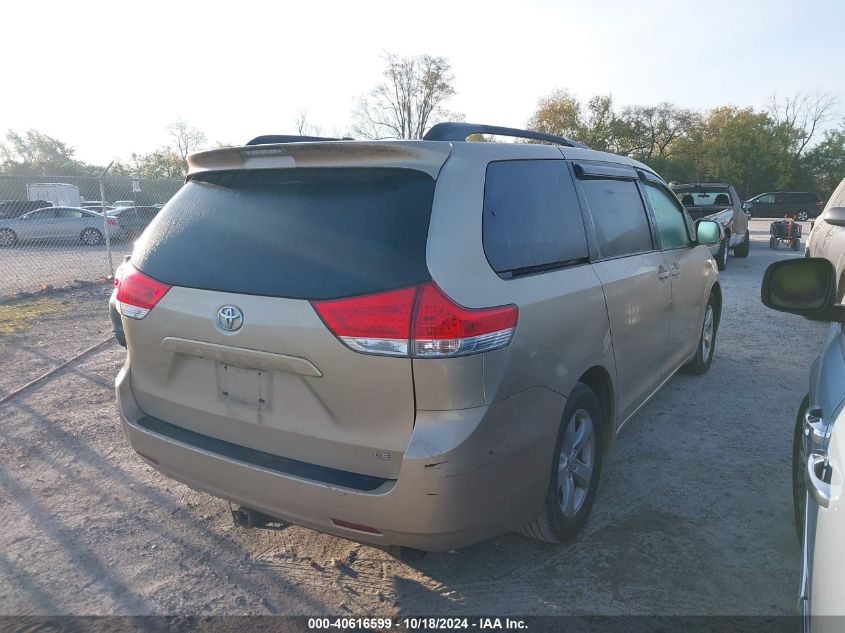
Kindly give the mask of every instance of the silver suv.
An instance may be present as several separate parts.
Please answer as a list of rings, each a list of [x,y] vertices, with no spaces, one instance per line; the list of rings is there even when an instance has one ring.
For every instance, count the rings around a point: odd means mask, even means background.
[[[193,154],[187,183],[146,228],[121,272],[115,298],[128,348],[127,360],[115,381],[120,413],[127,440],[142,457],[167,476],[241,505],[241,516],[271,517],[368,543],[440,550],[461,547],[514,529],[552,543],[571,539],[584,525],[596,494],[603,456],[626,421],[682,366],[701,374],[711,366],[722,301],[716,265],[707,247],[722,240],[720,225],[703,219],[696,227],[665,183],[650,168],[627,158],[586,149],[566,139],[519,130],[464,124],[439,124],[420,141],[357,142],[347,141],[292,142],[289,137],[261,137],[249,145]],[[464,142],[469,133],[527,137],[535,143]]]

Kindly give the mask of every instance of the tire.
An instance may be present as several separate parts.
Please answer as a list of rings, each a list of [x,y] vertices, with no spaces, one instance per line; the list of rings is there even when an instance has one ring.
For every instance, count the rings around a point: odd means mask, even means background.
[[[103,242],[103,234],[99,230],[89,227],[83,230],[80,236],[80,240],[85,244],[91,246],[98,245]]]
[[[770,237],[769,244],[770,249],[776,249],[778,244],[777,240],[778,239],[774,237]]]
[[[685,365],[683,369],[687,373],[695,375],[703,375],[708,371],[711,365],[715,350],[716,338],[718,327],[718,306],[716,300],[712,291],[711,292],[705,312],[700,336],[694,358]]]
[[[739,258],[745,258],[748,256],[750,248],[750,231],[746,231],[745,238],[741,243],[734,247],[734,255]]]
[[[801,247],[801,243],[800,239],[794,239],[792,243],[792,247],[794,251],[799,251]]]
[[[533,521],[518,532],[533,539],[551,543],[563,543],[573,540],[586,525],[597,491],[601,472],[604,423],[601,406],[593,390],[579,381],[569,396],[557,437],[551,468],[550,481],[543,507]],[[592,469],[584,469],[585,465],[591,465]],[[562,460],[567,460],[569,464],[562,464]],[[583,477],[589,477],[585,483]]]
[[[809,218],[809,214],[807,211],[801,210],[796,213],[796,219],[800,221],[807,221]]]
[[[803,540],[803,530],[805,503],[805,499],[807,491],[804,473],[807,457],[804,450],[803,433],[804,417],[809,407],[809,395],[806,395],[801,403],[796,420],[793,437],[792,460],[792,487],[793,509],[796,532],[799,543]]]
[[[729,235],[725,235],[722,242],[720,243],[720,247],[716,256],[716,261],[719,272],[726,269],[728,261],[729,249],[729,242],[730,238]]]
[[[10,229],[2,229],[0,232],[0,247],[11,247],[17,244],[18,238],[16,234]]]

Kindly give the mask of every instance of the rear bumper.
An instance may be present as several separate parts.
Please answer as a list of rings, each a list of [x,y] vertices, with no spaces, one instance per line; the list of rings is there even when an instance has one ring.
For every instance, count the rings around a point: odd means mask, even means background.
[[[282,473],[169,437],[139,423],[146,417],[137,404],[130,388],[130,370],[128,360],[115,382],[123,430],[131,446],[163,474],[197,489],[289,522],[358,541],[384,546],[401,545],[434,552],[466,546],[522,527],[536,516],[543,502],[548,484],[554,444],[566,398],[543,388],[530,389],[493,405],[454,411],[418,412],[414,430],[397,479],[385,481],[373,490],[365,491]],[[380,535],[335,526],[332,519],[373,527]]]

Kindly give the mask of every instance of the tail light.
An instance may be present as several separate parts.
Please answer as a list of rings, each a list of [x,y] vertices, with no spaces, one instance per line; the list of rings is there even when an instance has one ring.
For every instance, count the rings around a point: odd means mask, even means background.
[[[171,286],[159,282],[145,275],[130,263],[126,262],[119,267],[121,274],[117,286],[117,300],[120,305],[121,315],[135,319],[143,319],[169,290]]]
[[[821,208],[823,203],[821,202],[823,201],[820,200],[816,201],[815,205],[817,208]]]
[[[129,266],[128,262],[125,261],[119,265],[116,269],[113,276],[113,282],[115,286],[119,286],[119,282],[125,271],[127,266]]]
[[[107,222],[108,225],[117,225],[118,223],[117,219],[113,218],[107,218],[106,222]]]
[[[354,351],[369,354],[426,358],[444,358],[484,352],[504,347],[511,342],[518,319],[518,308],[514,305],[477,309],[469,309],[454,303],[433,281],[418,286],[347,299],[311,302],[314,308],[334,335]]]

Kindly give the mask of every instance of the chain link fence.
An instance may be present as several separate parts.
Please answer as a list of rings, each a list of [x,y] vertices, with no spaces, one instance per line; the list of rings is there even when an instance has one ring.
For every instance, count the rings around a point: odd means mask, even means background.
[[[134,240],[182,185],[182,181],[120,177],[102,177],[59,176],[0,176],[0,300],[24,294],[107,280],[131,249]]]

